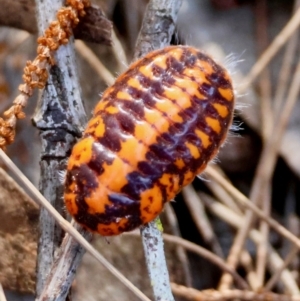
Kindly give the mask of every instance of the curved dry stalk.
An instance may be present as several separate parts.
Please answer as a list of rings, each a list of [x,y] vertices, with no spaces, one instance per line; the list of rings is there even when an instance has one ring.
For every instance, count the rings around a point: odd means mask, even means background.
[[[241,209],[242,206],[234,201],[234,198],[222,187],[217,182],[213,181],[207,181],[205,184],[211,191],[218,200],[235,213],[240,216],[244,214]],[[242,265],[245,269],[247,272],[247,277],[249,284],[253,290],[254,290],[259,288],[255,271],[254,270],[251,256],[250,255],[246,250],[242,250],[241,252],[240,261]],[[215,168],[218,172],[222,172],[221,171],[218,167],[219,166],[214,166],[214,170]]]
[[[128,63],[128,61],[123,47],[114,30],[112,32],[112,48],[113,52],[118,64],[118,68],[120,73],[127,69]]]
[[[208,250],[196,244],[184,239],[183,238],[164,233],[163,236],[164,240],[168,242],[177,244],[177,245],[181,246],[185,249],[198,255],[201,257],[206,259],[217,266],[222,270],[227,272],[230,273],[235,280],[238,285],[242,288],[245,289],[249,288],[248,284],[245,281],[237,272],[229,267],[224,260]],[[124,235],[131,236],[138,236],[138,232],[137,231],[133,231],[128,233]]]
[[[261,203],[264,197],[264,193],[270,184],[271,179],[275,166],[279,145],[288,122],[290,115],[295,104],[296,103],[300,88],[300,59],[299,59],[284,107],[280,116],[273,126],[272,133],[266,141],[262,151],[256,171],[249,198],[254,205]],[[250,227],[254,217],[253,210],[246,213],[245,222],[242,228],[238,231],[228,257],[227,262],[234,268],[237,264],[240,252],[250,229]],[[220,286],[226,290],[230,285],[231,280],[229,275],[223,275]],[[300,7],[299,9],[299,19],[300,17]],[[261,215],[265,218],[264,214]]]
[[[209,197],[203,194],[200,194],[204,202],[207,207],[211,212],[234,228],[238,229],[242,227],[244,223],[244,217],[238,215],[234,212],[220,203],[216,202]],[[299,289],[295,280],[293,276],[289,270],[284,270],[281,275],[281,279],[285,286],[287,291],[291,294],[298,295],[299,293]],[[268,248],[269,252],[268,260],[268,264],[269,270],[273,273],[283,265],[283,261],[273,248],[269,244]],[[255,229],[251,229],[249,233],[249,238],[257,245],[262,239],[261,233]]]
[[[231,209],[238,214],[242,214],[242,212],[239,206],[227,192],[226,190],[215,182],[211,181],[209,181],[205,182],[205,184],[216,197],[226,206]]]
[[[247,250],[242,250],[241,254],[240,259],[241,264],[245,270],[247,274],[246,278],[252,290],[255,291],[258,289],[259,289],[258,284],[256,277],[256,275],[253,264],[251,255],[249,253]]]
[[[270,71],[268,67],[266,66],[259,77],[257,84],[259,89],[260,107],[261,133],[264,141],[268,136],[272,128],[273,120],[273,112],[272,108]],[[255,10],[254,14],[256,19],[255,25],[256,33],[256,42],[259,55],[266,49],[269,44],[268,29],[268,14],[267,16],[268,9],[266,0],[259,0],[255,2]]]
[[[295,296],[281,295],[269,292],[257,292],[241,290],[228,290],[220,292],[212,289],[201,291],[173,283],[171,283],[172,290],[176,296],[182,297],[188,300],[195,301],[228,301],[232,300],[249,301],[257,300],[264,301],[300,301],[300,296]]]
[[[242,205],[248,209],[249,209],[261,219],[267,223],[277,232],[285,238],[290,241],[300,249],[300,239],[272,218],[265,215],[263,211],[261,210],[255,205],[245,196],[230,183],[221,176],[214,170],[210,167],[207,167],[206,172],[207,172],[207,176],[211,178],[212,180],[216,181],[226,189],[235,199],[237,201]]]
[[[270,69],[266,66],[262,72],[257,83],[259,89],[261,130],[262,140],[266,141],[270,135],[273,127],[274,113],[272,109]],[[260,0],[255,2],[256,30],[257,43],[259,54],[266,49],[269,43],[268,30],[267,0]],[[267,260],[267,243],[269,235],[269,226],[264,221],[260,221],[259,228],[264,238],[257,246],[256,267],[256,279],[257,289],[263,286]],[[270,183],[263,188],[265,190],[261,193],[265,196],[261,201],[261,205],[260,206],[266,215],[270,215],[271,199],[271,185]]]
[[[220,245],[216,237],[210,222],[205,211],[205,209],[201,200],[192,186],[190,185],[185,187],[182,191],[182,195],[197,228],[206,243],[211,246],[213,252],[220,257],[224,259],[224,255]]]
[[[196,209],[198,208],[200,202],[202,205],[202,200],[200,197],[192,187],[193,193],[190,189],[186,191],[187,187],[182,190],[183,195],[190,195],[189,197],[185,197],[185,201],[190,209],[191,216],[195,215],[194,220],[195,224],[200,223],[199,221],[204,224],[203,220],[207,219],[207,217],[203,217],[201,214],[197,213],[200,208]],[[223,203],[229,208],[239,215],[243,215],[240,209],[234,201],[232,197],[217,183],[209,180],[206,184],[211,190],[212,188],[213,193],[217,193],[217,196],[222,203],[224,196],[227,200]],[[241,254],[241,263],[245,268],[247,272],[247,278],[250,285],[253,290],[259,288],[256,275],[253,269],[251,257],[248,252],[244,250]],[[204,226],[207,232],[209,228],[211,228],[210,232],[212,232],[212,235],[215,236],[210,224],[207,224]],[[214,252],[222,258],[224,256],[220,256],[214,249]],[[193,201],[189,206],[189,202]]]
[[[261,220],[259,226],[259,230],[262,234],[263,238],[261,242],[257,245],[256,268],[257,289],[261,288],[263,286],[265,278],[266,272],[266,267],[267,261],[268,251],[267,247],[269,239],[269,226],[265,221]],[[262,205],[261,204],[262,211],[265,215],[266,216],[270,217],[271,209],[271,183],[268,183],[264,188],[263,194],[264,194]]]
[[[145,301],[149,301],[151,300],[147,297],[139,290],[125,277],[106,260],[89,242],[85,240],[79,232],[66,220],[59,214],[56,210],[43,196],[36,188],[22,173],[18,168],[0,148],[0,157],[2,161],[12,173],[15,179],[25,187],[25,189],[32,198],[34,200],[48,211],[58,224],[82,246],[99,262],[106,267],[109,272],[110,272],[117,278],[141,300]]]
[[[111,86],[114,82],[115,78],[109,70],[104,66],[100,60],[90,48],[83,42],[79,40],[78,39],[75,43],[75,45],[76,49],[79,53],[90,65],[96,71],[98,75],[107,85],[107,86]]]
[[[224,260],[223,260],[219,257],[213,253],[200,246],[197,245],[182,238],[166,234],[163,234],[163,239],[164,237],[165,241],[172,242],[182,246],[183,247],[188,250],[195,253],[204,258],[205,258],[222,269],[222,270],[226,271],[232,275],[236,282],[241,288],[245,289],[249,288],[248,284],[244,281],[242,277],[234,270],[229,267]]]
[[[192,278],[189,260],[184,248],[180,246],[177,246],[176,250],[177,256],[181,265],[183,270],[185,283],[188,287],[192,285]],[[165,205],[164,212],[165,214],[171,229],[171,233],[176,236],[181,237],[181,234],[175,212],[170,203]]]
[[[299,26],[300,24],[300,7],[286,25],[276,37],[270,45],[264,52],[253,66],[248,74],[244,79],[239,88],[239,93],[242,94],[246,92],[250,85],[254,82],[276,54],[286,43],[287,41]]]
[[[297,29],[291,37],[287,43],[283,59],[276,86],[277,87],[274,96],[274,115],[276,118],[280,115],[280,111],[282,106],[290,78],[293,64],[294,61],[298,43],[298,34],[299,30]],[[294,14],[300,7],[300,0],[296,0],[294,3],[294,9],[293,7]]]
[[[264,285],[263,291],[270,291],[277,282],[280,277],[282,273],[287,267],[299,252],[299,248],[298,247],[294,247],[289,253],[282,265],[273,275],[268,281],[265,286]]]
[[[0,283],[0,301],[8,301],[6,299],[2,285]]]

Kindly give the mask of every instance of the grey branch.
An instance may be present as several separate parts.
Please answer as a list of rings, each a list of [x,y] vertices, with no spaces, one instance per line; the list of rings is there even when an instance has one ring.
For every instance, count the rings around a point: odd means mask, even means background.
[[[148,273],[153,291],[153,294],[156,301],[164,300],[165,301],[175,301],[171,290],[168,270],[167,268],[164,250],[164,244],[162,234],[162,228],[158,226],[160,223],[159,217],[154,220],[143,227],[142,226],[141,232],[142,240]]]
[[[134,55],[135,60],[151,51],[162,48],[169,45],[170,42],[175,29],[175,25],[179,9],[182,3],[182,0],[150,0],[144,16],[141,30],[139,34]],[[169,276],[164,253],[164,248],[163,244],[162,233],[157,226],[160,222],[159,219],[155,219],[154,221],[143,227],[142,226],[141,232],[147,267],[152,287],[155,300],[174,301],[169,281]]]
[[[66,234],[64,239],[60,248],[57,255],[57,259],[55,260],[45,283],[44,288],[42,292],[37,300],[46,301],[64,301],[69,291],[76,274],[77,269],[81,262],[83,256],[86,250],[78,243],[68,234]],[[89,242],[92,237],[92,233],[83,230],[80,225],[76,224],[75,227]]]
[[[136,47],[134,55],[134,59],[137,59],[154,50],[162,48],[169,45],[174,31],[178,13],[182,3],[182,0],[151,0],[148,5],[143,21],[141,29],[137,40]]]
[[[65,170],[67,153],[69,153],[76,139],[83,130],[86,120],[80,94],[80,87],[76,70],[73,43],[72,41],[67,45],[59,48],[55,56],[56,65],[49,70],[49,78],[39,103],[33,120],[36,126],[40,131],[42,143],[41,167],[40,190],[53,206],[63,214],[63,185],[58,174]],[[38,250],[37,267],[37,284],[36,288],[37,298],[41,295],[43,288],[45,288],[46,278],[49,274],[54,260],[54,255],[62,241],[63,232],[46,210],[42,208],[40,214],[40,234]],[[64,1],[60,0],[46,0],[40,1],[36,0],[39,29],[40,33],[44,31],[50,22],[55,19],[55,15],[58,9],[63,5]]]

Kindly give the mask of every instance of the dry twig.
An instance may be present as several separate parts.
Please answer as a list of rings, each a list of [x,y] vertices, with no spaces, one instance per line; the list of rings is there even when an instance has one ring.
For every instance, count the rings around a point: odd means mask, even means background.
[[[182,194],[192,217],[197,228],[206,243],[211,246],[213,252],[220,257],[224,258],[223,252],[219,243],[213,231],[213,229],[208,218],[201,200],[192,186],[193,185],[189,185],[182,190]]]
[[[216,202],[206,195],[201,194],[202,199],[207,207],[211,212],[234,228],[238,229],[242,227],[244,223],[244,217],[238,215],[234,212],[220,203]],[[292,274],[291,274],[289,270],[284,270],[281,275],[281,279],[285,286],[286,286],[286,290],[290,293],[295,295],[299,294],[299,289]],[[272,273],[283,265],[283,261],[276,251],[269,245],[268,248],[268,265],[269,269]],[[251,229],[249,233],[249,238],[257,245],[262,239],[261,233],[255,229]]]
[[[253,301],[253,300],[258,301],[299,301],[300,297],[298,296],[281,295],[269,292],[259,292],[236,290],[227,290],[222,292],[214,290],[207,290],[201,291],[191,288],[186,287],[171,282],[172,290],[175,295],[182,297],[188,300],[195,301],[224,301],[228,300]]]
[[[273,113],[271,103],[271,88],[270,71],[267,66],[262,72],[258,82],[258,86],[260,90],[260,98],[261,132],[263,140],[264,142],[271,133],[273,122]],[[268,37],[267,0],[258,0],[255,5],[255,13],[257,20],[256,25],[258,53],[261,54],[267,47],[268,43]],[[259,228],[264,238],[257,247],[256,272],[256,282],[257,286],[255,290],[259,289],[263,285],[264,281],[267,257],[267,243],[269,236],[269,227],[264,221],[260,221]],[[263,188],[262,194],[265,196],[261,201],[262,201],[260,206],[266,215],[270,215],[271,197],[271,183],[267,183]]]
[[[107,85],[109,86],[113,84],[115,80],[114,76],[111,73],[102,63],[100,60],[88,46],[83,42],[78,40],[77,42],[76,40],[75,46],[77,50],[80,54],[95,70],[100,78],[102,78]]]
[[[277,270],[264,286],[263,291],[270,291],[277,282],[281,275],[283,271],[287,268],[290,263],[295,257],[298,253],[299,252],[299,248],[295,246],[290,252],[284,261],[284,262],[280,268],[278,269]]]
[[[293,34],[300,25],[300,7],[298,9],[286,25],[282,30],[276,37],[270,45],[264,52],[253,66],[248,74],[244,79],[239,89],[239,93],[243,94],[258,77],[264,69],[270,62],[272,59],[278,52],[286,43],[287,41]]]
[[[273,126],[271,134],[266,141],[257,167],[253,184],[251,189],[250,198],[254,205],[259,204],[264,197],[263,193],[268,186],[275,166],[279,145],[290,115],[295,104],[300,90],[300,61],[299,61],[292,81],[285,105],[279,118]],[[232,268],[237,265],[238,259],[254,217],[253,211],[248,211],[246,214],[244,226],[239,230],[236,236],[229,255],[228,258],[228,262]],[[229,275],[222,275],[220,287],[223,289],[227,289],[230,285],[231,279]],[[289,24],[296,22],[295,17],[297,15],[299,19],[297,25],[300,21],[300,7],[299,9],[293,18],[289,22]],[[281,32],[275,39],[272,45],[282,34]],[[288,24],[282,32],[285,32],[286,28],[291,29]],[[288,36],[291,36],[292,31],[290,31]],[[294,31],[297,27],[293,27]]]
[[[188,287],[192,285],[192,280],[191,269],[189,261],[187,254],[182,246],[177,246],[176,250],[177,256],[181,264],[183,270],[185,283]],[[170,204],[166,204],[164,211],[169,224],[171,229],[171,233],[175,236],[181,237],[181,233],[179,228],[178,221],[175,214],[174,210]]]
[[[174,32],[177,15],[183,0],[150,0],[145,13],[141,29],[137,41],[134,57],[135,60],[153,50],[161,48],[169,45],[172,36]],[[145,253],[146,261],[155,300],[159,300],[174,301],[169,284],[169,277],[164,255],[162,233],[157,227],[158,219],[156,219],[140,229]],[[160,270],[158,274],[156,269],[154,268],[159,266]]]
[[[123,47],[114,30],[112,33],[112,50],[116,59],[118,64],[118,68],[119,72],[121,72],[125,71],[128,65],[128,63],[126,55]]]
[[[3,289],[2,285],[0,283],[0,301],[6,301],[6,299]]]
[[[239,286],[244,289],[245,289],[249,288],[248,284],[244,281],[242,277],[234,270],[229,267],[226,263],[226,262],[216,255],[208,250],[196,244],[177,236],[175,236],[164,233],[163,236],[164,240],[168,242],[176,244],[182,247],[186,250],[194,253],[209,261],[220,268],[220,269],[229,273],[230,273],[235,280],[238,286]],[[135,236],[139,235],[137,231],[133,231],[128,233],[124,235],[131,236]]]
[[[266,66],[262,72],[259,78],[258,82],[260,103],[261,123],[261,132],[264,140],[269,134],[272,127],[273,119],[272,113],[271,98],[271,89],[270,72],[268,67]],[[268,20],[267,16],[268,11],[267,2],[266,0],[258,0],[255,2],[256,30],[257,45],[259,56],[266,49],[269,43],[268,34]]]
[[[274,116],[277,118],[280,114],[285,95],[288,87],[288,83],[290,79],[291,75],[291,71],[295,57],[297,47],[298,43],[298,34],[299,30],[297,29],[291,37],[287,43],[282,63],[281,69],[279,73],[278,80],[276,86],[277,88],[274,95]],[[296,0],[294,4],[294,14],[300,7],[300,1]]]
[[[237,201],[248,209],[249,209],[261,219],[268,223],[272,228],[284,237],[289,240],[293,243],[300,249],[300,239],[284,227],[279,223],[270,217],[265,215],[263,211],[261,210],[255,205],[245,196],[232,185],[224,179],[216,172],[211,168],[207,168],[207,175],[212,179],[216,181],[222,185],[226,190],[234,196]]]

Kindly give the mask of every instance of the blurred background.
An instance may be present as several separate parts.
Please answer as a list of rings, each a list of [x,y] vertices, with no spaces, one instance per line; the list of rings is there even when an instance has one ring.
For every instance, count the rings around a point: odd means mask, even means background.
[[[248,73],[262,54],[292,17],[300,1],[282,0],[183,0],[172,44],[188,44],[203,50],[229,69],[233,77],[237,96],[237,103],[233,129],[213,165],[224,171],[224,177],[246,196],[250,194],[261,152],[270,136],[272,127],[280,117],[281,108],[285,103],[298,62],[299,52],[298,31],[289,39],[251,86],[240,94],[239,89]],[[11,198],[11,210],[5,211],[10,189],[0,205],[0,254],[8,254],[0,259],[0,281],[5,289],[8,300],[33,300],[38,214],[34,208],[26,225],[14,221],[22,218],[14,213],[22,204],[18,198]],[[226,258],[238,229],[209,209],[209,204],[218,201],[227,194],[204,173],[201,178],[194,181],[192,190],[203,202],[203,212],[212,232],[207,234],[207,225],[199,225],[199,219],[193,215],[193,205],[186,199],[190,197],[189,191],[179,195],[165,211],[162,216],[165,232],[182,237],[208,249],[221,257]],[[299,237],[300,189],[300,104],[298,100],[294,106],[278,149],[278,154],[269,188],[264,196],[270,209],[264,212],[278,221],[293,233]],[[101,7],[109,20],[113,22],[116,36],[112,42],[120,42],[126,55],[127,62],[117,57],[111,46],[93,43],[85,43],[114,76],[125,70],[132,58],[137,37],[148,0],[93,0],[92,3]],[[0,31],[0,111],[7,109],[17,94],[26,61],[35,57],[37,36],[16,28],[1,26]],[[151,292],[144,261],[142,246],[138,236],[129,234],[107,239],[99,237],[94,238],[94,245],[139,288],[151,297]],[[218,267],[194,253],[185,251],[172,242],[166,242],[166,253],[171,281],[198,289],[217,288],[222,273]],[[73,286],[74,300],[137,300],[126,289],[90,256],[86,254]],[[39,95],[36,91],[26,108],[27,118],[18,123],[16,141],[7,149],[7,153],[31,181],[38,187],[40,171],[39,167],[40,147],[39,133],[31,121]],[[77,47],[77,61],[83,98],[88,118],[107,85],[90,63],[85,59],[82,48]],[[291,244],[271,229],[265,237],[282,258],[286,257],[292,249]],[[287,268],[299,288],[299,254],[296,254]],[[257,244],[248,239],[245,246],[251,266],[255,266],[257,259]],[[297,294],[279,280],[271,291],[283,294]],[[241,276],[249,280],[249,270],[245,264],[240,264],[237,269]],[[272,268],[267,267],[263,275],[264,283],[272,277]],[[31,8],[29,18],[34,18],[34,1],[22,1]],[[25,244],[28,248],[20,248],[20,241]],[[175,300],[187,300],[178,295]],[[260,226],[257,221],[252,227]],[[243,207],[241,217],[245,212]]]

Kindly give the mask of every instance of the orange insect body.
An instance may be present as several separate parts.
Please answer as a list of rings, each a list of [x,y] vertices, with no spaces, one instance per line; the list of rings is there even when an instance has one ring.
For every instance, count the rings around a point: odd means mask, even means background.
[[[217,152],[225,137],[232,120],[234,104],[234,95],[230,77],[226,70],[217,64],[207,55],[191,47],[185,46],[172,46],[161,50],[153,51],[133,64],[116,80],[115,84],[105,91],[101,100],[95,108],[93,117],[89,122],[81,140],[75,145],[68,163],[64,197],[67,208],[79,223],[90,230],[105,235],[114,235],[131,230],[154,219],[162,211],[164,203],[173,199],[182,187],[192,182],[196,175],[202,172],[209,161]]]

